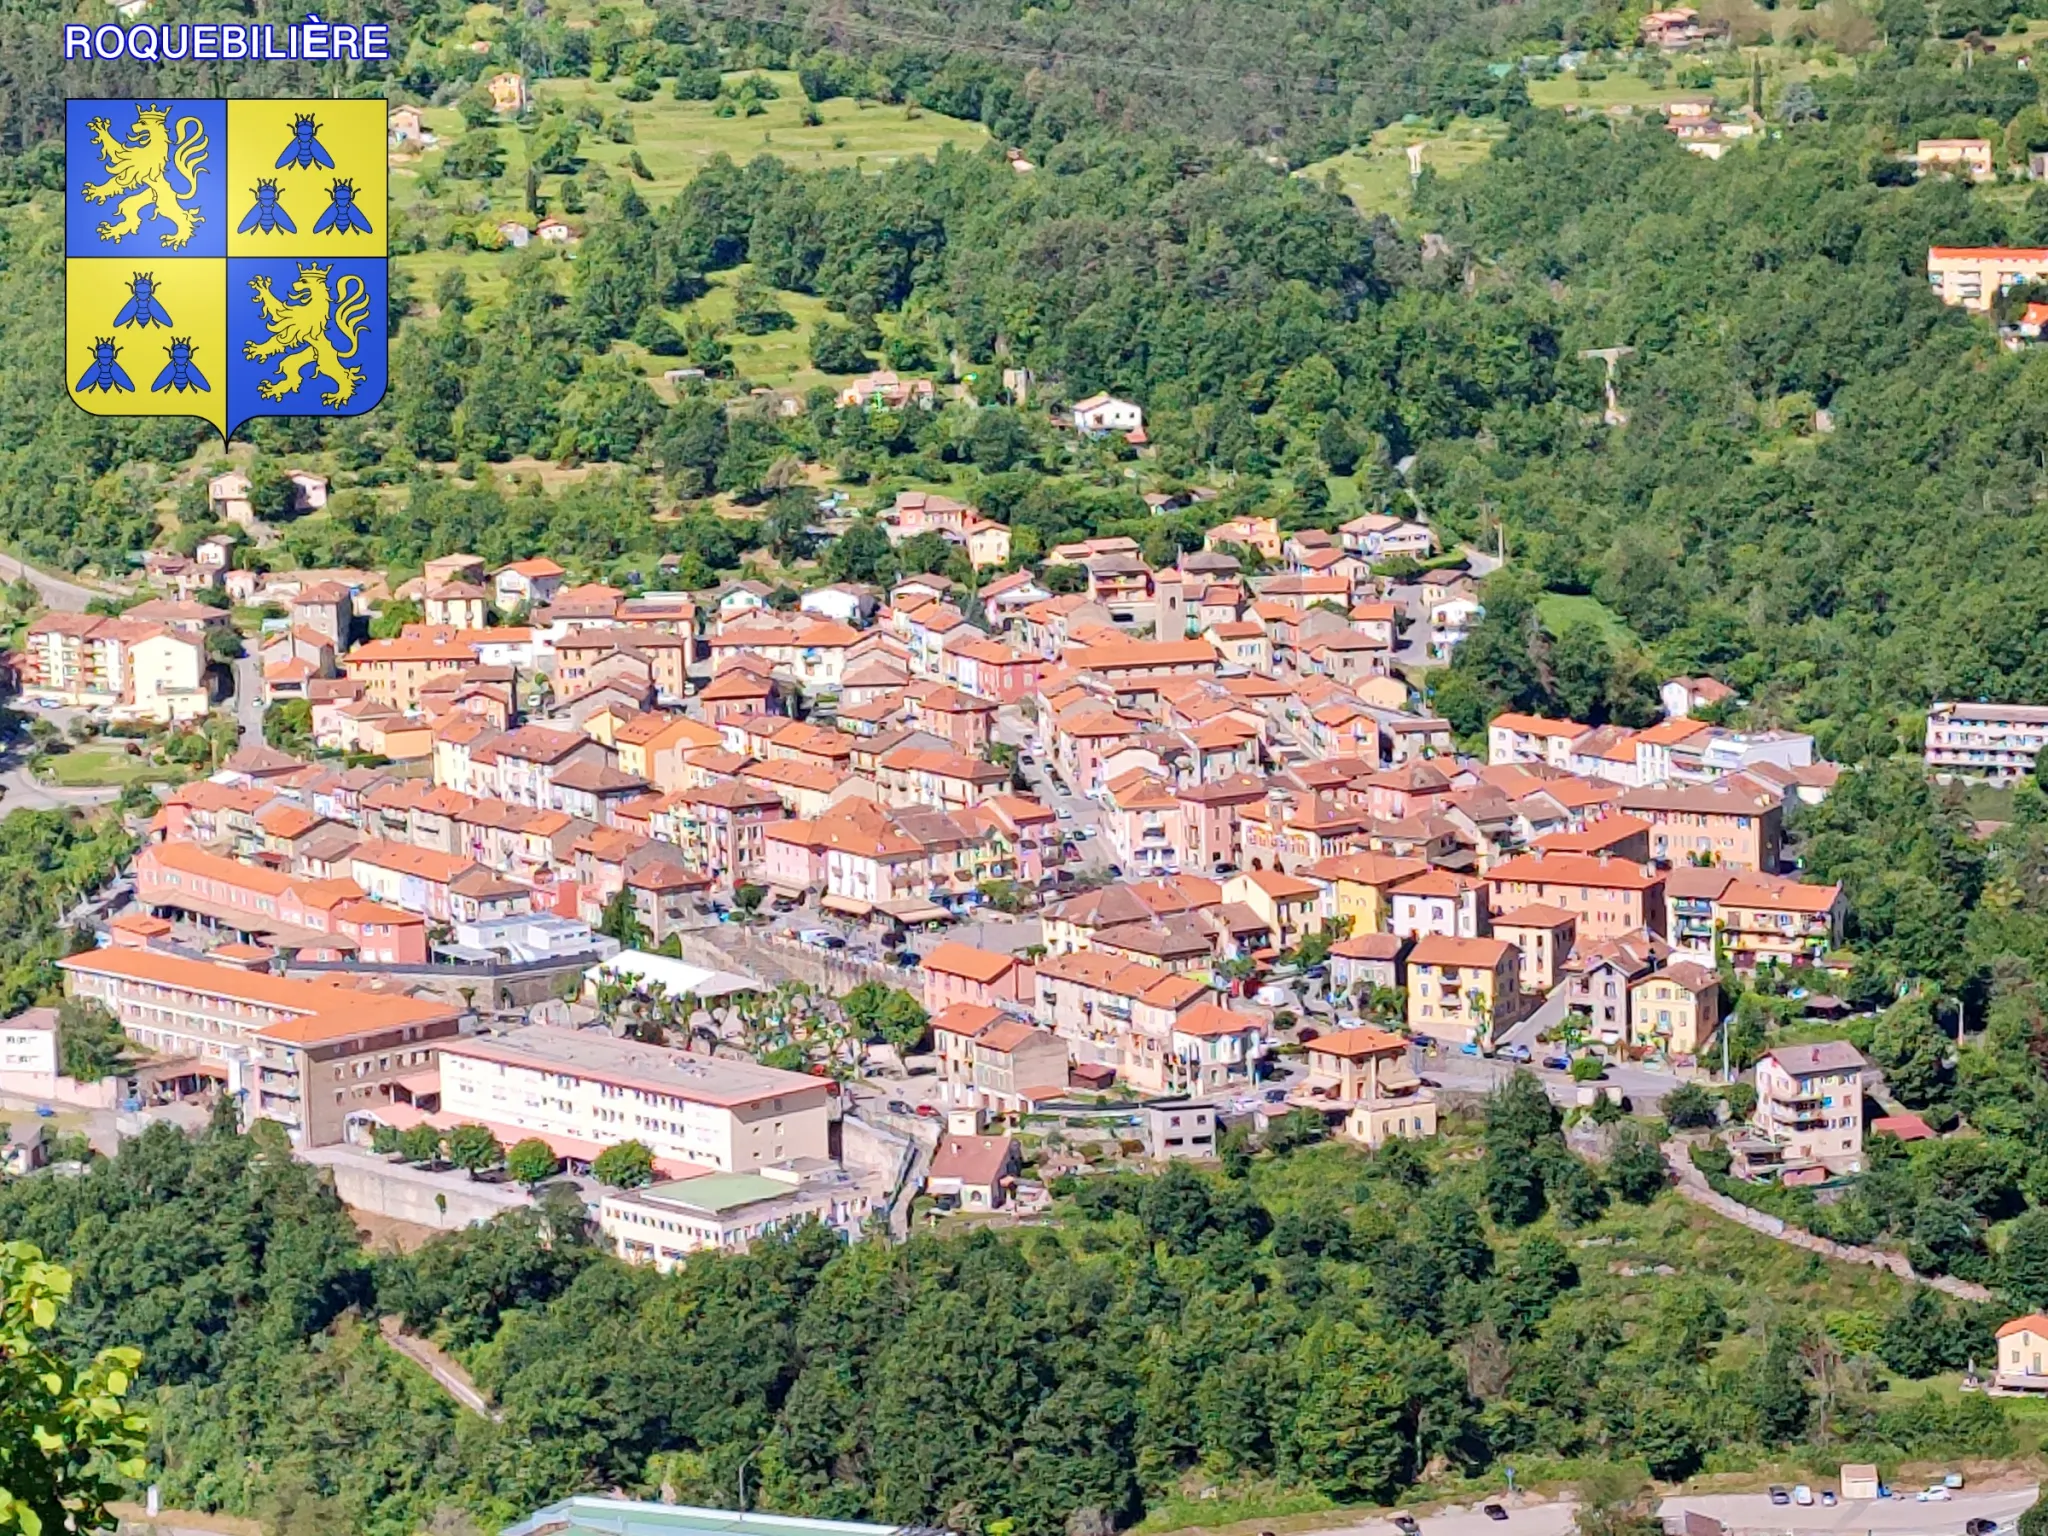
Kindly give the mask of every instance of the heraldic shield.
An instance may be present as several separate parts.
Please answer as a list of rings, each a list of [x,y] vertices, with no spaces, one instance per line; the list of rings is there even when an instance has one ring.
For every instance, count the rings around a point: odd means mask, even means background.
[[[382,100],[73,100],[67,115],[65,386],[83,410],[107,416],[198,416],[227,436],[249,418],[266,415],[345,416],[362,414],[383,398],[388,378],[388,234],[385,105]]]

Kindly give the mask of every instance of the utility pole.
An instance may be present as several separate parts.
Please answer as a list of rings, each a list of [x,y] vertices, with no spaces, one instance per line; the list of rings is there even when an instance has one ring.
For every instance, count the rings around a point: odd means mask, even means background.
[[[1607,425],[1619,427],[1626,424],[1628,416],[1619,406],[1617,388],[1617,367],[1621,358],[1634,354],[1636,349],[1631,345],[1581,350],[1579,356],[1583,359],[1602,359],[1605,364],[1605,384],[1606,406],[1604,418]]]

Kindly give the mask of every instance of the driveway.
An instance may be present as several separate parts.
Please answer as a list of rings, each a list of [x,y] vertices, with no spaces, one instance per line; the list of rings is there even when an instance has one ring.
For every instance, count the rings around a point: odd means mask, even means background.
[[[1733,1531],[1802,1532],[1889,1532],[1904,1536],[1961,1536],[1969,1519],[1984,1518],[2008,1524],[2035,1501],[2037,1490],[2031,1486],[2007,1491],[1960,1492],[1947,1502],[1917,1503],[1911,1496],[1882,1500],[1844,1500],[1835,1506],[1773,1505],[1766,1494],[1678,1496],[1663,1501],[1658,1512],[1669,1523],[1688,1511],[1720,1519]]]
[[[237,659],[232,664],[234,692],[233,712],[237,722],[242,744],[261,743],[263,715],[260,662],[251,654]]]
[[[1565,1536],[1574,1530],[1578,1506],[1570,1500],[1520,1506],[1504,1502],[1510,1513],[1507,1522],[1497,1522],[1484,1515],[1478,1506],[1449,1506],[1436,1512],[1416,1515],[1423,1536],[1514,1536]],[[1401,1536],[1389,1518],[1375,1518],[1318,1532],[1316,1536]]]

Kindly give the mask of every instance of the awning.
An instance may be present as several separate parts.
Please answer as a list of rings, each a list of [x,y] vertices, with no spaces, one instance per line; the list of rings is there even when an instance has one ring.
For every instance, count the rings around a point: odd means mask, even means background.
[[[806,893],[807,888],[770,882],[766,888],[771,899],[786,900],[801,900]]]
[[[874,909],[873,904],[860,899],[835,895],[828,895],[823,897],[820,904],[822,909],[857,918],[864,918],[871,914]]]
[[[907,924],[949,920],[954,915],[945,908],[928,901],[915,898],[899,898],[878,904],[880,911],[899,922]]]
[[[403,1087],[416,1099],[423,1096],[438,1095],[442,1089],[439,1068],[435,1068],[402,1075],[393,1080],[394,1086]]]

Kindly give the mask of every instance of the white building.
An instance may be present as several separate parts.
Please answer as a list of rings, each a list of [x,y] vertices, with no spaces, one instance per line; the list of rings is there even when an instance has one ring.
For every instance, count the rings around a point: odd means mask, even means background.
[[[38,1006],[0,1023],[0,1076],[22,1073],[54,1078],[58,1070],[57,1010]]]
[[[1142,431],[1144,420],[1142,408],[1136,404],[1105,394],[1096,394],[1077,402],[1073,409],[1074,426],[1082,433],[1093,435]]]
[[[1937,702],[1930,707],[1927,720],[1924,755],[1928,767],[1943,775],[2007,782],[2033,773],[2044,739],[2048,739],[2048,707],[2038,706]]]
[[[602,1032],[526,1026],[498,1036],[475,1036],[452,1042],[441,1053],[442,1114],[453,1119],[479,1121],[512,1134],[539,1134],[589,1146],[591,1153],[631,1140],[640,1141],[663,1163],[730,1173],[756,1170],[795,1159],[828,1157],[828,1083],[821,1078],[624,1040]]]
[[[743,1252],[753,1240],[807,1221],[819,1221],[851,1239],[886,1195],[885,1180],[820,1160],[804,1159],[744,1173],[713,1174],[658,1183],[638,1190],[608,1192],[600,1202],[599,1228],[618,1258],[666,1273],[691,1254],[704,1251]]]

